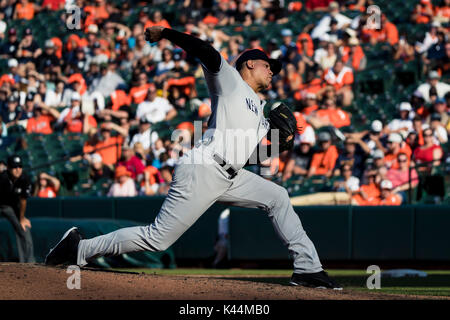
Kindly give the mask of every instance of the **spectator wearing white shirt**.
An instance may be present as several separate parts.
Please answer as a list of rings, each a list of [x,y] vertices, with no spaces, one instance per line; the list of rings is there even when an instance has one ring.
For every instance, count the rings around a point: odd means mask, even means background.
[[[156,142],[159,138],[158,134],[156,131],[152,131],[150,122],[145,118],[141,118],[139,124],[139,131],[132,138],[130,144],[129,142],[131,148],[133,148],[136,143],[141,143],[146,153],[148,153],[150,149]]]
[[[450,91],[450,85],[439,81],[440,77],[438,73],[438,72],[433,70],[429,72],[428,78],[427,82],[420,85],[417,89],[422,95],[422,96],[425,101],[425,102],[429,103],[431,102],[430,95],[430,88],[434,87],[435,88],[436,88],[438,98],[442,98],[444,97],[446,93]]]
[[[434,142],[437,144],[444,144],[448,142],[448,137],[446,128],[445,128],[441,122],[441,115],[438,113],[432,113],[430,117],[430,128],[433,129],[434,136],[436,141]]]
[[[162,121],[167,121],[173,119],[177,114],[176,110],[169,102],[166,98],[160,97],[157,96],[157,91],[155,86],[151,85],[149,88],[148,93],[146,100],[140,103],[137,108],[136,114],[136,118],[140,120],[140,119],[144,118],[151,123],[156,123]]]
[[[351,24],[352,20],[339,12],[339,4],[334,1],[329,4],[329,13],[322,18],[317,25],[312,31],[311,35],[312,39],[316,39],[320,37],[331,30],[330,24],[333,19],[337,21],[337,29],[341,30],[345,28]]]
[[[386,130],[388,134],[391,133],[405,133],[405,135],[413,129],[413,125],[412,121],[409,116],[410,112],[412,111],[412,107],[410,103],[408,102],[401,102],[399,106],[399,108],[400,118],[396,118],[390,122],[387,126]]]
[[[60,80],[56,83],[55,90],[51,90],[47,89],[45,96],[44,102],[46,106],[53,107],[60,107],[65,106],[63,99],[64,85],[64,81]]]

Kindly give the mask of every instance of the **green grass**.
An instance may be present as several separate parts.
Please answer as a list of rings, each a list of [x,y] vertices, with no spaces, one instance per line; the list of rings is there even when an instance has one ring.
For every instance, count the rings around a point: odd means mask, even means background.
[[[381,289],[377,290],[371,290],[367,289],[366,284],[367,279],[370,275],[364,270],[327,270],[330,275],[347,290],[352,290],[366,292],[370,291],[391,294],[426,295],[437,296],[450,296],[450,270],[438,270],[426,271],[428,276],[424,278],[415,277],[397,278],[381,278]],[[287,285],[290,276],[292,271],[288,270],[269,270],[247,269],[187,269],[181,268],[179,269],[113,269],[119,271],[143,273],[158,275],[213,275],[218,276],[222,275],[232,279],[256,282],[262,282],[276,284]],[[249,279],[245,276],[258,276]]]

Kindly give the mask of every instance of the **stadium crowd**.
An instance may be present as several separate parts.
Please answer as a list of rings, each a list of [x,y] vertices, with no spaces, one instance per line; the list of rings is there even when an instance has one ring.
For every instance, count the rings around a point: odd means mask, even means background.
[[[295,137],[295,150],[281,154],[260,173],[280,183],[295,183],[296,179],[330,179],[334,182],[327,191],[295,197],[296,204],[351,203],[357,205],[399,205],[406,202],[408,191],[419,184],[419,175],[448,161],[446,149],[450,132],[449,110],[450,104],[449,66],[450,46],[448,36],[450,1],[419,0],[410,15],[410,25],[424,24],[429,27],[422,40],[412,44],[381,9],[377,20],[368,8],[378,2],[369,0],[347,1],[309,0],[304,1],[252,0],[185,0],[153,1],[152,5],[139,1],[1,0],[0,5],[0,59],[7,61],[0,79],[1,150],[7,150],[16,140],[17,134],[60,134],[86,136],[82,154],[71,157],[71,161],[81,161],[89,165],[89,180],[84,182],[85,189],[103,180],[109,196],[163,195],[167,193],[176,159],[185,146],[156,130],[162,122],[194,134],[193,120],[201,120],[205,129],[211,111],[208,95],[202,92],[202,70],[198,62],[164,39],[155,44],[145,42],[144,29],[153,26],[175,28],[210,42],[231,64],[245,48],[258,48],[284,64],[281,73],[273,78],[272,86],[263,96],[264,100],[288,100],[303,130]],[[419,62],[422,81],[411,95],[405,95],[396,106],[397,116],[391,119],[371,119],[364,130],[356,125],[351,107],[360,107],[355,102],[355,87],[358,73],[367,69],[371,61],[362,48],[384,44],[391,60],[403,64]],[[57,13],[59,25],[66,30],[65,36],[52,35],[52,30],[47,30],[48,38],[38,40],[41,30],[26,26],[21,33],[15,26],[17,21],[41,21],[44,27],[48,16]],[[39,173],[35,195],[42,197],[56,197],[61,184],[57,178],[45,173]],[[288,26],[289,18],[297,12],[320,14],[321,18],[299,30]],[[281,25],[279,36],[271,39],[239,32],[251,27],[267,28],[273,24]],[[74,8],[81,8],[79,30],[69,30],[68,25]],[[24,143],[18,143],[13,152],[27,147]],[[345,14],[349,11],[358,12],[352,19]],[[167,13],[159,8],[175,8]],[[226,27],[235,27],[231,34]]]

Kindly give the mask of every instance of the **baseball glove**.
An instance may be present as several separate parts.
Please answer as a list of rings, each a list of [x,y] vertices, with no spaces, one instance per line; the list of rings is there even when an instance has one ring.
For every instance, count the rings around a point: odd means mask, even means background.
[[[266,138],[271,141],[272,144],[277,142],[271,140],[272,136],[271,132],[274,128],[279,130],[279,152],[292,149],[294,144],[294,138],[295,134],[298,130],[297,125],[297,121],[291,110],[285,104],[280,102],[276,102],[272,107],[270,111],[268,116],[268,120],[270,124],[270,129]]]

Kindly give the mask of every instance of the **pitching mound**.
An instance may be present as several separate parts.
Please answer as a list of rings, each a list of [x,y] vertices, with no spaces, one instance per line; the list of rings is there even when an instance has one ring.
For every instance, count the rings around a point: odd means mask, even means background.
[[[102,300],[109,299],[117,299],[124,300],[131,299],[168,300],[293,300],[316,299],[351,300],[420,299],[430,299],[434,297],[426,297],[372,293],[363,293],[349,290],[337,291],[287,286],[288,278],[285,284],[265,282],[259,282],[258,277],[242,277],[238,279],[231,277],[205,276],[177,276],[137,274],[110,272],[81,269],[80,276],[80,289],[68,289],[66,280],[74,274],[67,273],[66,268],[48,267],[38,264],[0,263],[0,281],[2,288],[0,292],[0,299],[21,299],[40,300],[73,299],[77,300],[88,299]],[[71,280],[72,284],[77,283]]]

